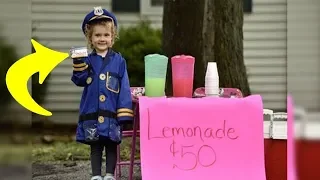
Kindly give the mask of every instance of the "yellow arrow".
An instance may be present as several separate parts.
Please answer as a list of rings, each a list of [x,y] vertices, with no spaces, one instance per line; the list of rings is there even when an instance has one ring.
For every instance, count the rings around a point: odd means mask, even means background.
[[[31,76],[39,71],[39,84],[42,84],[51,71],[60,63],[70,55],[67,53],[57,52],[43,46],[37,42],[35,40],[31,39],[32,44],[36,52],[32,54],[26,56],[22,58],[16,62],[11,66],[7,72],[6,77],[6,81],[7,87],[9,91],[15,100],[21,105],[30,111],[31,111],[40,115],[51,116],[52,114],[51,112],[45,109],[35,102],[29,93],[27,86],[27,83]]]

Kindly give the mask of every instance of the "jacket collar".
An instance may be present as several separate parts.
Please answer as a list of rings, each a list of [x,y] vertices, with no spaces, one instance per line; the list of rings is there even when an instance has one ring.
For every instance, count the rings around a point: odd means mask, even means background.
[[[114,51],[110,48],[109,48],[107,53],[105,57],[110,56],[114,54]],[[98,55],[95,49],[91,52],[92,55],[97,56],[98,56]],[[99,56],[100,56],[100,55],[99,54]]]

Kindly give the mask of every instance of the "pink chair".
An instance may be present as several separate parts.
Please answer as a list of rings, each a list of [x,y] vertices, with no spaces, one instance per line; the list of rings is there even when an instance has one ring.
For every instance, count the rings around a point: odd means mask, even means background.
[[[243,96],[242,92],[239,89],[235,88],[220,88],[219,97],[230,98],[242,98]],[[197,97],[203,97],[207,96],[205,94],[205,88],[203,87],[199,87],[201,88],[197,88],[194,92],[194,95],[192,96]]]
[[[117,166],[115,174],[116,174],[116,179],[119,180],[121,176],[121,167],[124,165],[129,165],[129,178],[127,179],[132,180],[133,178],[133,171],[134,165],[139,164],[140,164],[140,161],[135,161],[136,141],[137,136],[140,136],[140,131],[138,130],[139,126],[139,114],[138,97],[140,96],[144,96],[145,94],[145,88],[143,87],[131,87],[131,95],[134,106],[134,114],[135,116],[133,122],[133,129],[131,130],[123,131],[123,136],[124,138],[128,137],[132,137],[131,152],[131,156],[129,161],[121,161],[120,152],[120,144],[117,149],[118,153],[117,162]]]

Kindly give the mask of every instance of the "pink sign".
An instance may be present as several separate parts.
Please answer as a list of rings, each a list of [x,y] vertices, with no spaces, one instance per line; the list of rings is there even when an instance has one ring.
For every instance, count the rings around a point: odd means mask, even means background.
[[[142,175],[143,179],[150,180],[175,180],[179,179],[188,180],[193,180],[197,179],[206,180],[266,180],[265,172],[264,153],[263,116],[263,109],[262,100],[260,96],[255,95],[244,98],[218,98],[214,97],[206,98],[154,98],[142,97],[139,99],[140,107],[140,140]]]
[[[296,173],[295,153],[295,152],[294,127],[294,123],[293,106],[293,102],[291,96],[288,96],[287,99],[287,180],[297,180]]]

